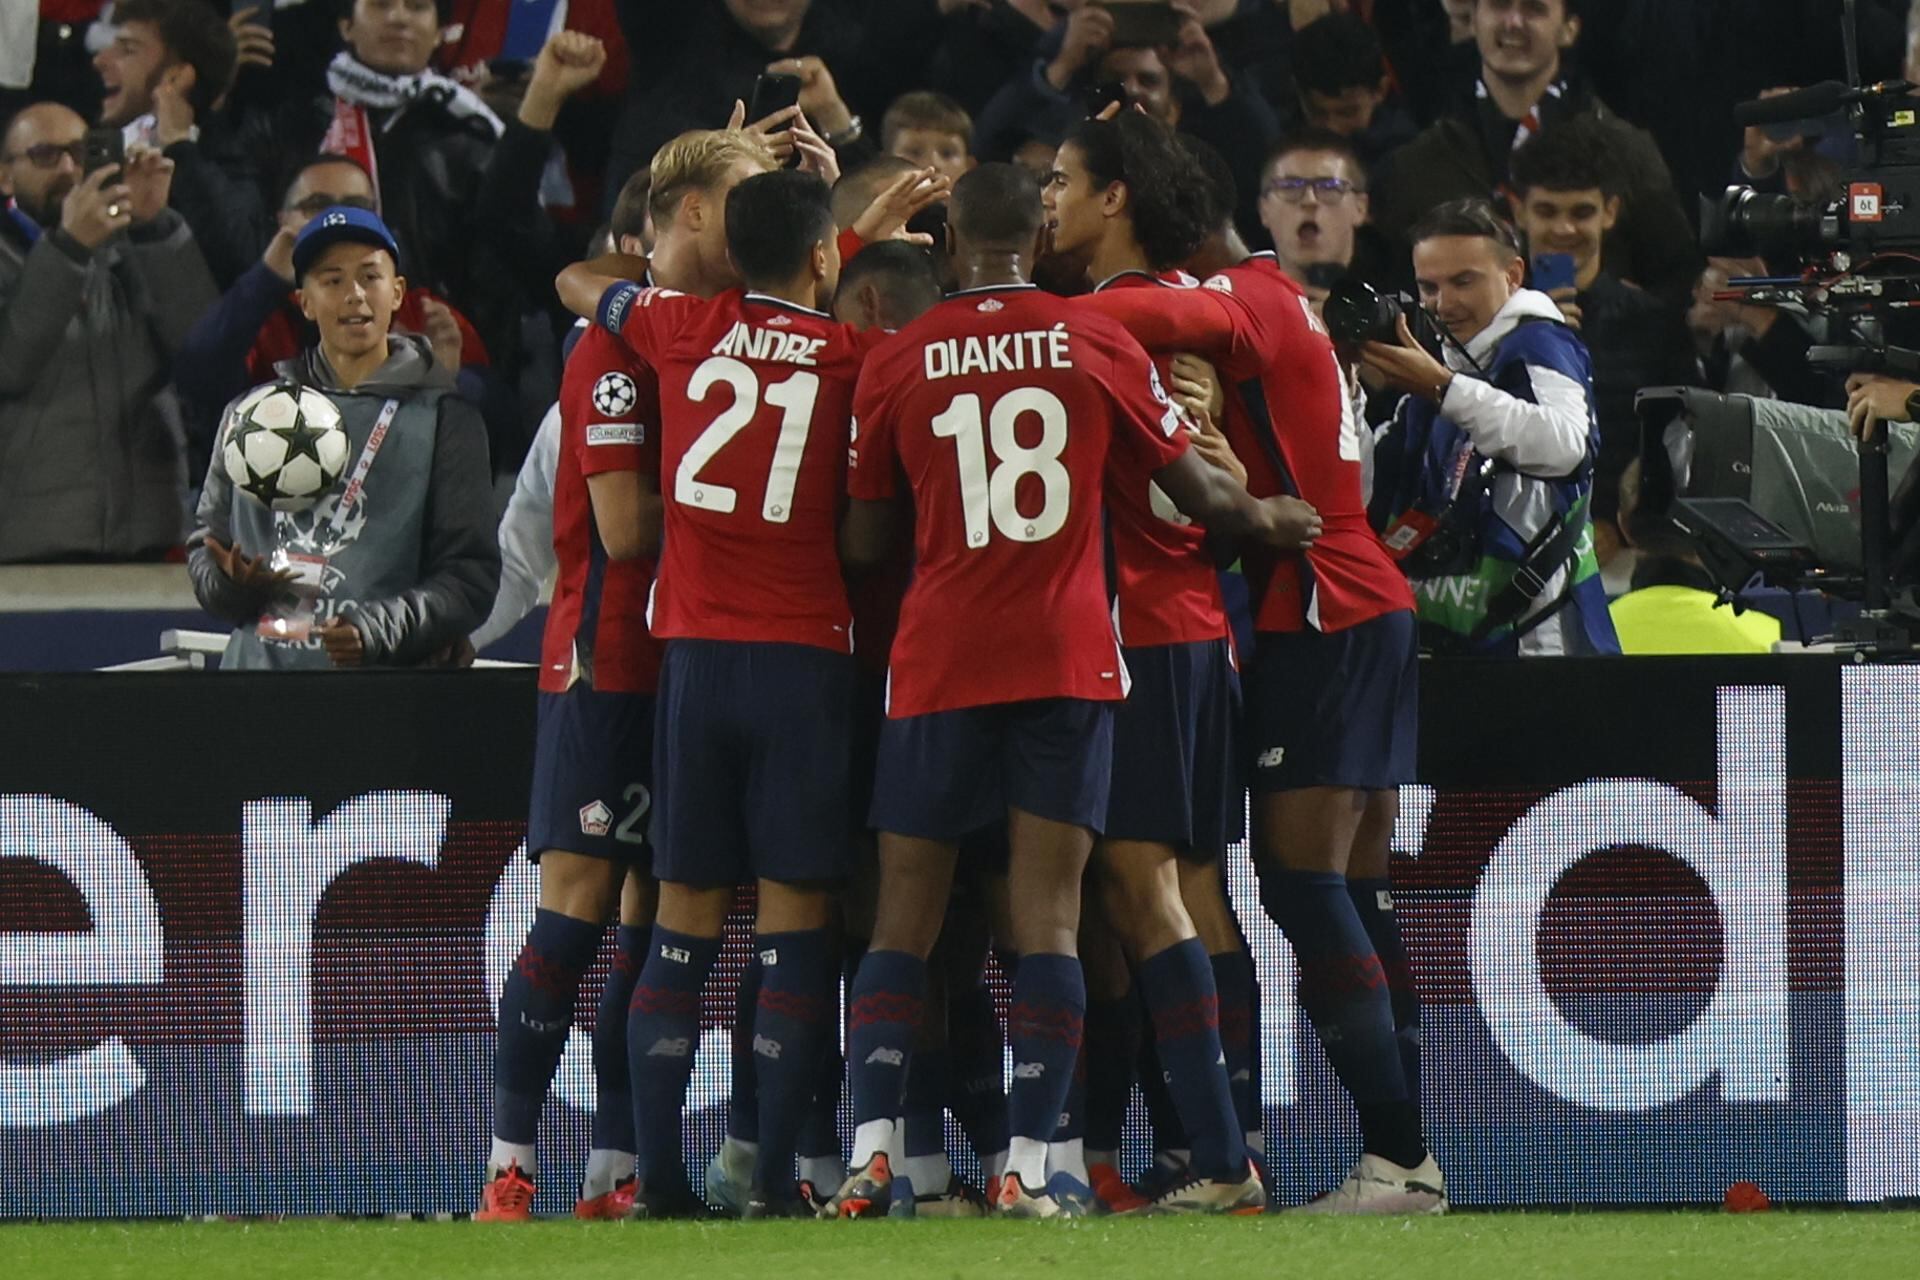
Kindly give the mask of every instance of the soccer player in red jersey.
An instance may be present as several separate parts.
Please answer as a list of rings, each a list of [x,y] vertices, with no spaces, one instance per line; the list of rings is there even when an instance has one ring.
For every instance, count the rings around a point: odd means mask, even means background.
[[[1137,458],[1116,454],[1107,472],[1106,497],[1117,589],[1116,616],[1133,687],[1114,719],[1112,795],[1093,860],[1110,924],[1132,961],[1155,1033],[1155,1049],[1192,1144],[1190,1171],[1154,1197],[1160,1212],[1261,1212],[1266,1194],[1252,1170],[1221,1044],[1214,967],[1182,900],[1182,861],[1196,878],[1217,865],[1225,850],[1240,800],[1233,741],[1240,693],[1228,621],[1206,532],[1170,503]],[[1080,124],[1061,147],[1045,195],[1054,252],[1086,259],[1096,292],[1133,288],[1152,295],[1180,290],[1160,275],[1184,262],[1210,231],[1204,179],[1170,128],[1138,112]],[[1118,1172],[1097,1150],[1090,1171],[1110,1200],[1120,1187]],[[1130,1066],[1103,1054],[1087,1064],[1089,1075]],[[1117,1147],[1110,1117],[1097,1146]],[[1109,1010],[1109,1016],[1128,1017],[1130,1003]],[[1155,366],[1167,377],[1166,355]]]
[[[1422,1131],[1417,1080],[1417,1008],[1393,916],[1387,873],[1398,786],[1414,777],[1417,722],[1417,645],[1410,588],[1365,519],[1358,417],[1348,395],[1346,372],[1307,298],[1268,254],[1249,254],[1230,226],[1231,181],[1220,161],[1195,147],[1195,156],[1211,177],[1217,231],[1193,266],[1210,273],[1199,290],[1165,293],[1144,307],[1128,294],[1103,294],[1083,304],[1114,317],[1154,350],[1197,349],[1213,358],[1238,394],[1230,395],[1227,433],[1256,493],[1298,493],[1323,514],[1323,535],[1302,555],[1248,554],[1258,638],[1249,681],[1249,749],[1253,755],[1255,847],[1263,904],[1296,951],[1301,1001],[1360,1115],[1364,1156],[1341,1186],[1302,1209],[1326,1213],[1434,1213],[1446,1209],[1444,1179]]]
[[[902,475],[913,499],[916,566],[895,637],[871,822],[881,833],[876,932],[850,994],[849,1054],[856,1125],[852,1170],[829,1209],[858,1217],[885,1204],[893,1177],[886,1154],[927,986],[926,960],[941,926],[962,836],[1004,820],[1009,830],[1013,944],[1020,954],[1010,1022],[1015,1072],[1009,1096],[1010,1148],[995,1207],[1009,1216],[1053,1217],[1063,1210],[1045,1184],[1046,1154],[1080,1047],[1085,988],[1076,950],[1082,872],[1108,807],[1113,709],[1129,683],[1108,609],[1102,546],[1102,483],[1111,456],[1137,460],[1181,509],[1227,535],[1297,546],[1316,524],[1304,503],[1254,502],[1237,484],[1190,452],[1187,435],[1143,351],[1118,328],[1026,283],[1043,222],[1037,182],[1017,166],[990,163],[955,184],[946,236],[961,289],[875,351],[861,377],[849,462],[850,507],[842,541],[849,563],[873,563],[883,555]]]
[[[535,1192],[537,1124],[569,1031],[578,989],[617,903],[620,921],[613,965],[596,1015],[592,1050],[598,1097],[587,1169],[574,1213],[583,1218],[624,1217],[633,1195],[634,1137],[626,1052],[627,1009],[652,926],[655,892],[644,842],[652,790],[653,704],[660,654],[645,621],[660,527],[658,397],[654,373],[611,334],[589,328],[566,365],[560,397],[562,440],[555,476],[553,524],[557,574],[543,645],[528,853],[540,865],[541,895],[535,921],[502,991],[496,1052],[494,1137],[478,1220],[511,1221],[529,1218]],[[699,130],[664,146],[652,167],[656,252],[644,271],[649,280],[709,296],[738,282],[726,258],[720,201],[739,178],[775,167],[766,144],[747,134]],[[625,198],[616,209],[616,247],[628,254],[642,253],[645,206]]]
[[[867,342],[816,308],[834,290],[840,264],[826,186],[812,175],[781,170],[745,179],[726,198],[727,248],[748,286],[709,301],[620,281],[605,289],[590,268],[570,268],[561,278],[561,295],[576,311],[591,311],[656,370],[661,386],[664,536],[650,614],[653,633],[666,643],[660,682],[652,840],[661,893],[653,942],[635,989],[628,1027],[641,1181],[635,1211],[675,1210],[689,1194],[680,1165],[680,1113],[699,1035],[699,1003],[737,883],[758,881],[755,948],[764,967],[753,1027],[759,1095],[759,1148],[745,1217],[799,1213],[792,1171],[796,1135],[834,1014],[837,952],[830,930],[830,889],[846,874],[853,666],[851,618],[835,544],[846,463],[843,441],[855,377]]]

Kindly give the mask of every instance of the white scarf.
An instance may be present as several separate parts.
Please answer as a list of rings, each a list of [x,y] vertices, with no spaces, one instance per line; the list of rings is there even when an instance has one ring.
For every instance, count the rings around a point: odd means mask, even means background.
[[[411,75],[393,75],[368,68],[344,50],[336,55],[326,71],[330,91],[341,101],[368,110],[394,110],[396,114],[380,126],[383,132],[398,118],[398,111],[422,100],[436,104],[458,119],[482,119],[495,139],[503,134],[506,126],[478,95],[454,80],[430,69]]]

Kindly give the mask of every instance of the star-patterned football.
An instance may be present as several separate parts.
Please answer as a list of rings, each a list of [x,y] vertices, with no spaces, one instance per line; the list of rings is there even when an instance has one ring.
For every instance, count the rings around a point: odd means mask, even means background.
[[[235,407],[222,455],[226,473],[235,486],[278,512],[298,512],[310,508],[339,481],[347,465],[350,442],[336,407],[322,394],[310,388],[275,383],[254,390]]]

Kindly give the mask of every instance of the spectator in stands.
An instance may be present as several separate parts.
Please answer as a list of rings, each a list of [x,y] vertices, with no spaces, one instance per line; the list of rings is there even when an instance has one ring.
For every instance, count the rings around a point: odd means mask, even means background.
[[[318,343],[276,371],[326,395],[340,411],[354,461],[332,491],[306,513],[275,512],[233,488],[216,448],[198,506],[199,527],[189,541],[189,566],[196,595],[205,609],[235,625],[221,668],[274,670],[446,663],[471,653],[465,639],[487,614],[498,586],[500,568],[484,428],[474,407],[453,394],[451,374],[433,359],[424,340],[390,331],[407,284],[397,273],[398,248],[388,228],[370,211],[342,206],[309,221],[294,245],[292,259],[303,310],[318,330]]]
[[[1348,139],[1326,130],[1311,130],[1283,141],[1272,151],[1266,164],[1259,205],[1261,222],[1272,239],[1278,261],[1287,274],[1306,291],[1318,310],[1331,285],[1348,273],[1378,284],[1390,278],[1384,247],[1369,225],[1368,171]]]
[[[919,91],[903,95],[889,106],[882,122],[882,152],[911,161],[915,166],[930,167],[955,182],[976,165],[971,150],[972,121],[966,110],[953,100],[937,93]]]
[[[615,133],[606,189],[614,192],[668,140],[689,129],[710,127],[726,119],[733,101],[749,101],[756,76],[772,70],[801,76],[800,104],[814,128],[835,148],[843,173],[872,156],[878,150],[865,125],[902,93],[919,86],[918,74],[938,45],[945,11],[958,8],[962,0],[895,0],[867,6],[858,18],[836,3],[811,0],[628,0],[618,8],[634,60],[628,99]]]
[[[1398,343],[1367,342],[1362,358],[1386,384],[1407,393],[1374,448],[1370,516],[1412,577],[1424,645],[1441,651],[1514,656],[1618,653],[1595,558],[1588,514],[1593,462],[1598,450],[1589,356],[1550,298],[1521,286],[1526,264],[1515,233],[1485,201],[1460,201],[1437,208],[1414,228],[1413,265],[1422,300],[1452,338],[1439,358],[1418,343],[1401,317]]]
[[[204,464],[219,424],[219,408],[251,386],[273,379],[275,367],[313,345],[316,336],[296,294],[293,252],[296,235],[317,215],[334,206],[379,212],[370,175],[345,156],[322,156],[301,170],[288,188],[278,214],[280,227],[264,253],[186,333],[174,382],[188,406],[186,418],[191,460]],[[468,319],[428,288],[408,288],[392,318],[395,332],[423,335],[435,364],[453,373],[460,392],[477,405],[488,402],[489,352]]]
[[[1529,140],[1512,157],[1511,203],[1516,222],[1537,270],[1544,254],[1570,257],[1574,284],[1549,292],[1566,323],[1581,335],[1592,358],[1595,405],[1601,438],[1594,476],[1593,514],[1598,560],[1605,569],[1623,545],[1617,517],[1620,475],[1640,450],[1640,426],[1633,407],[1637,390],[1647,386],[1700,384],[1684,313],[1676,306],[1618,278],[1605,268],[1604,238],[1623,214],[1611,131],[1597,119],[1581,116]]]
[[[1390,152],[1413,137],[1418,132],[1412,115],[1392,87],[1379,36],[1357,12],[1330,13],[1296,32],[1291,55],[1293,74],[1307,124],[1346,137],[1361,160],[1370,167],[1375,166]]]
[[[1699,274],[1701,258],[1661,155],[1648,135],[1619,121],[1564,64],[1581,28],[1567,0],[1477,0],[1473,15],[1481,69],[1473,103],[1443,118],[1395,153],[1388,165],[1374,176],[1374,220],[1391,236],[1400,240],[1427,211],[1446,201],[1493,197],[1508,183],[1511,152],[1533,136],[1581,115],[1600,118],[1614,139],[1625,211],[1611,236],[1607,259],[1615,274],[1680,303]]]
[[[157,146],[175,165],[169,202],[189,224],[219,287],[228,287],[250,264],[265,217],[257,174],[231,117],[215,109],[234,83],[239,49],[232,29],[204,0],[119,0],[113,8],[113,39],[93,60],[105,90],[100,123],[124,128],[127,141]]]
[[[1246,77],[1230,74],[1201,20],[1191,15],[1181,25],[1176,43],[1159,49],[1114,45],[1114,18],[1106,9],[1085,5],[1075,8],[1043,43],[1040,58],[997,93],[975,122],[974,152],[985,159],[1012,159],[1024,146],[1043,144],[1056,149],[1071,127],[1088,114],[1085,91],[1117,82],[1128,101],[1167,124],[1210,143],[1231,161],[1244,206],[1237,214],[1243,228],[1258,225],[1255,204],[1261,158],[1281,129],[1273,108]]]
[[[65,106],[42,102],[19,112],[0,134],[0,193],[8,198],[0,220],[0,501],[0,562],[155,559],[180,544],[185,475],[176,430],[165,422],[159,402],[177,339],[216,293],[188,226],[167,204],[173,162],[146,146],[130,150],[126,163],[83,174],[86,124]]]

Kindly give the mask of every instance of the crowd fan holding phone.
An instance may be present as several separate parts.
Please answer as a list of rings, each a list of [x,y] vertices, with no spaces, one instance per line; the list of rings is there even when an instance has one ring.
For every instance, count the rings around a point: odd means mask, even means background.
[[[233,627],[227,668],[462,666],[528,614],[550,580],[529,848],[541,871],[540,910],[501,998],[492,1141],[477,1216],[517,1221],[533,1211],[540,1117],[585,975],[612,924],[616,958],[592,1027],[600,1105],[575,1213],[588,1218],[1263,1212],[1258,988],[1219,870],[1228,843],[1250,839],[1265,909],[1299,957],[1302,1004],[1361,1119],[1363,1158],[1311,1213],[1440,1213],[1446,1182],[1421,1124],[1418,1001],[1393,916],[1387,852],[1416,734],[1418,653],[1518,656],[1766,649],[1779,629],[1722,621],[1685,544],[1638,513],[1638,389],[1693,384],[1844,410],[1856,435],[1920,417],[1920,385],[1812,369],[1813,318],[1729,296],[1726,281],[1792,266],[1703,255],[1695,199],[1738,181],[1822,202],[1848,159],[1824,121],[1736,129],[1733,103],[1839,74],[1841,43],[1826,0],[426,0],[45,0],[0,11],[0,563],[183,560],[202,605]],[[755,959],[739,992],[728,1139],[698,1187],[683,1164],[680,1118],[707,983],[736,885],[756,884]],[[349,463],[315,504],[271,511],[234,478],[225,452],[266,386],[328,410],[292,430],[303,449],[337,417]],[[1920,5],[1861,0],[1865,78],[1920,80]],[[1118,1175],[1119,1130],[1137,1079],[1154,1122],[1155,1164],[1140,1185]],[[965,1130],[985,1185],[963,1184],[946,1154],[945,1113]],[[990,951],[1013,988],[1004,1033],[983,979]],[[857,1121],[850,1164],[832,1122],[844,1088]]]

